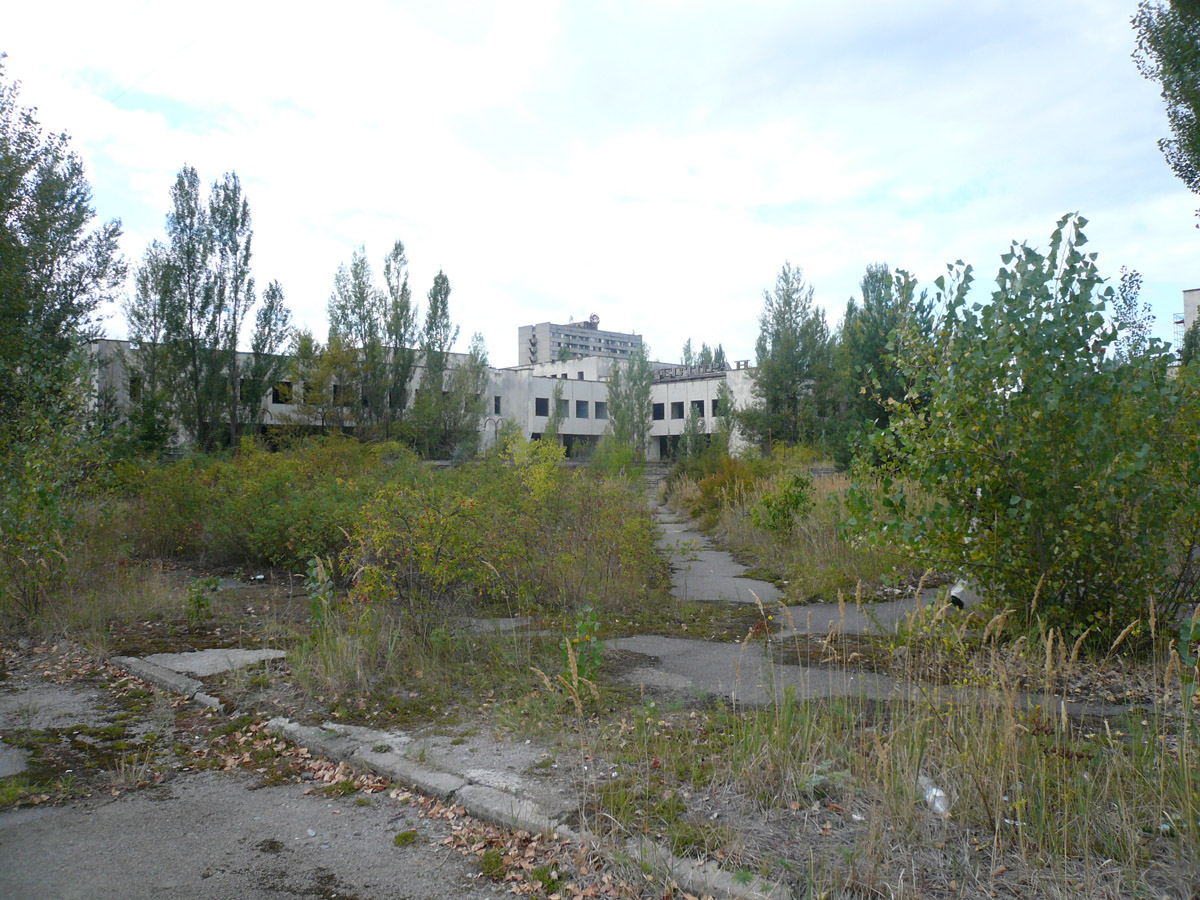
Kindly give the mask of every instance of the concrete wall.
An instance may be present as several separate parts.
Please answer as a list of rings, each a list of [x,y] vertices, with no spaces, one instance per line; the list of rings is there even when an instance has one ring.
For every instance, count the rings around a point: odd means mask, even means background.
[[[608,379],[616,360],[602,356],[583,359],[490,370],[480,429],[483,447],[490,446],[505,423],[514,422],[525,436],[544,434],[552,413],[556,386],[561,389],[567,409],[558,430],[565,443],[594,444],[608,429],[609,421],[596,415],[608,405]],[[703,432],[711,434],[719,427],[713,406],[722,383],[727,383],[739,409],[752,403],[753,369],[744,369],[676,375],[668,374],[673,367],[651,386],[651,402],[662,406],[662,418],[652,421],[647,456],[658,459],[664,443],[681,435],[694,402],[702,404]],[[137,354],[127,341],[101,340],[91,346],[97,362],[93,395],[108,398],[119,411],[129,408],[130,367],[136,370]],[[266,424],[298,424],[299,404],[275,403],[270,391],[263,400]],[[419,366],[409,391],[415,392],[425,369]],[[451,354],[451,366],[462,363],[467,357],[462,354]],[[735,434],[733,450],[745,446]],[[292,385],[298,399],[304,386]],[[545,401],[539,413],[539,400]]]

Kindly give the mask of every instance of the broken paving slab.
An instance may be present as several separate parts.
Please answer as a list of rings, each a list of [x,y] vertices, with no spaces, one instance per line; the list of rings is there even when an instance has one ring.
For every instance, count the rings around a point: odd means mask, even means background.
[[[20,774],[26,770],[28,762],[29,753],[21,748],[10,746],[0,739],[0,779]]]
[[[147,662],[178,673],[185,673],[201,677],[219,674],[259,663],[264,661],[284,658],[287,654],[283,650],[267,648],[255,649],[227,648],[216,648],[206,650],[178,653],[162,653],[150,655],[144,658]]]

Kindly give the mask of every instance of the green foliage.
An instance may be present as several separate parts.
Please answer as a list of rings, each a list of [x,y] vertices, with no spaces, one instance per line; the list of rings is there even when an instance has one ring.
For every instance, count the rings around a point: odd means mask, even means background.
[[[211,616],[212,604],[220,589],[218,577],[214,575],[203,578],[195,578],[189,579],[185,604],[185,614],[189,627],[193,629],[198,627]]]
[[[313,557],[309,562],[306,570],[305,589],[310,601],[310,622],[319,627],[329,620],[333,608],[335,587],[329,566],[319,557]]]
[[[1128,361],[1107,352],[1120,335],[1103,317],[1114,290],[1104,287],[1092,254],[1082,253],[1084,219],[1068,216],[1058,224],[1046,255],[1022,244],[1005,254],[990,303],[967,304],[970,267],[951,269],[951,281],[937,280],[948,304],[942,340],[904,362],[905,375],[931,396],[928,406],[898,405],[891,427],[873,442],[880,467],[860,461],[856,512],[851,526],[902,545],[913,557],[947,570],[966,570],[984,594],[1075,635],[1094,625],[1098,638],[1111,637],[1132,619],[1146,616],[1153,600],[1163,615],[1196,596],[1198,574],[1193,552],[1200,534],[1200,439],[1196,380],[1187,368],[1179,378],[1168,377],[1170,355],[1156,342]],[[877,485],[884,497],[884,516],[873,507]]]
[[[81,347],[94,334],[96,310],[118,290],[126,272],[118,254],[119,222],[92,227],[91,193],[80,159],[71,152],[66,135],[44,136],[33,110],[19,106],[17,83],[5,80],[0,54],[0,613],[14,613],[26,619],[36,615],[69,578],[68,557],[79,497],[87,493],[89,476],[99,460],[82,387],[96,375]]]
[[[159,466],[146,466],[132,494],[137,513],[132,525],[136,545],[145,553],[161,556],[195,558],[233,564],[305,566],[314,556],[334,559],[347,544],[346,534],[366,500],[387,480],[410,476],[417,464],[411,453],[393,445],[364,445],[342,438],[316,438],[272,454],[248,439],[243,441],[236,456],[224,459],[200,458]]]
[[[776,442],[792,444],[820,436],[830,411],[831,355],[829,334],[822,309],[813,306],[813,287],[805,283],[802,271],[786,262],[780,271],[773,293],[764,292],[764,308],[760,318],[760,334],[756,345],[757,371],[754,388],[757,405],[743,411],[741,418],[745,430],[765,448]]]
[[[771,490],[760,495],[756,506],[752,508],[751,517],[755,525],[768,531],[780,538],[785,538],[791,535],[799,518],[805,516],[813,505],[812,492],[813,485],[811,476],[800,472],[794,472],[773,486]]]
[[[202,450],[210,451],[223,444],[235,445],[243,432],[262,428],[262,398],[273,387],[284,367],[278,353],[289,338],[290,318],[280,285],[273,281],[259,302],[251,269],[253,232],[249,204],[236,173],[227,173],[212,185],[207,203],[202,200],[200,176],[192,166],[182,167],[170,191],[171,207],[166,218],[166,241],[151,243],[136,276],[135,293],[122,305],[131,339],[137,344],[124,360],[131,389],[128,423],[136,446],[152,453],[166,449],[173,423],[179,425]],[[240,337],[249,322],[254,322],[250,363],[245,367],[238,353]]]
[[[561,645],[564,673],[569,675],[570,661],[569,656],[573,653],[575,657],[577,676],[582,679],[594,681],[602,663],[603,642],[599,639],[599,617],[591,606],[582,608],[576,612],[574,634],[564,639]]]
[[[387,486],[364,509],[342,561],[355,583],[350,597],[359,604],[391,609],[413,623],[413,628],[427,640],[433,629],[476,602],[502,603],[508,608],[558,607],[583,601],[620,609],[663,579],[661,564],[653,550],[653,521],[629,484],[603,478],[590,471],[560,468],[562,449],[542,441],[528,442],[517,436],[498,446],[480,462],[435,473],[406,485]]]
[[[648,349],[645,344],[639,344],[631,353],[628,360],[614,365],[608,381],[607,401],[611,436],[614,442],[631,450],[636,460],[644,460],[652,419],[651,389],[653,382],[653,373],[648,358]]]
[[[933,317],[924,292],[915,298],[916,281],[904,271],[890,272],[886,264],[868,265],[861,283],[861,302],[850,299],[834,350],[838,386],[843,398],[844,410],[831,441],[836,461],[843,467],[848,465],[860,436],[879,428],[887,428],[895,405],[905,400],[912,386],[898,361],[915,351],[913,345],[928,342],[933,332]]]
[[[1159,147],[1175,173],[1193,193],[1200,194],[1200,8],[1190,0],[1142,0],[1132,21],[1139,41],[1134,57],[1141,75],[1160,84],[1172,138],[1159,140]]]
[[[93,229],[90,188],[80,159],[70,151],[67,135],[45,136],[33,110],[18,104],[18,83],[4,79],[3,58],[0,54],[0,436],[26,412],[58,403],[71,386],[67,362],[76,346],[94,332],[94,314],[121,286],[126,271],[119,255],[120,223],[114,221]],[[32,406],[25,404],[31,396],[36,398]]]

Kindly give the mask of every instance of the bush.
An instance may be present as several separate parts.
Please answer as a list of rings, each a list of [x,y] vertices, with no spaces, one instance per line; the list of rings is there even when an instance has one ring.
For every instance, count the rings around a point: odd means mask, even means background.
[[[875,437],[879,468],[860,461],[856,475],[860,487],[854,527],[901,544],[912,556],[951,571],[964,570],[983,593],[1076,635],[1095,625],[1098,637],[1110,639],[1134,618],[1147,618],[1155,603],[1161,620],[1198,595],[1195,550],[1200,533],[1200,421],[1195,372],[1170,377],[1170,353],[1156,342],[1128,360],[1114,352],[1120,328],[1105,323],[1104,310],[1115,294],[1103,285],[1092,255],[1081,254],[1083,218],[1065,217],[1053,235],[1046,256],[1022,244],[1004,256],[990,304],[966,305],[970,268],[964,268],[953,291],[939,278],[938,287],[950,297],[939,341],[904,361],[907,375],[930,392],[928,408],[900,407],[888,431]],[[883,516],[871,514],[876,483],[884,495]]]
[[[270,452],[249,440],[243,441],[236,455],[224,458],[204,457],[145,469],[133,490],[138,509],[134,528],[137,545],[148,555],[199,558],[222,563],[303,567],[313,556],[336,557],[348,543],[347,535],[365,502],[387,481],[412,477],[418,465],[414,454],[396,445],[365,444],[342,438],[314,438],[278,452]]]

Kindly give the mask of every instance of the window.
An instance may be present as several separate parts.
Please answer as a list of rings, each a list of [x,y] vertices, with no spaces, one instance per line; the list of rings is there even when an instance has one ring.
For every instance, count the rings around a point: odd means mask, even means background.
[[[539,397],[535,399],[535,416],[549,416],[549,398]]]
[[[292,384],[288,381],[283,381],[276,384],[272,389],[272,404],[288,405],[292,404]]]
[[[684,401],[671,402],[671,418],[674,420],[684,418]]]
[[[608,420],[607,407],[607,403],[604,401],[595,401],[595,419],[600,420]]]
[[[664,404],[660,403],[655,403],[652,407],[652,420],[656,421],[660,421],[664,419]]]
[[[719,415],[720,405],[719,399],[714,399],[711,401],[711,405],[712,415],[715,417]]]
[[[703,418],[704,414],[704,400],[692,400],[691,405],[692,413],[698,417]]]
[[[577,371],[577,380],[584,380],[584,373],[583,371],[579,371],[578,373]]]
[[[588,419],[588,400],[577,400],[575,404],[575,417],[579,419]]]
[[[569,400],[565,399],[559,399],[557,405],[558,415],[563,418],[569,417]]]
[[[494,414],[499,415],[501,412],[501,396],[497,395],[494,398],[494,402],[493,406],[494,410]]]

